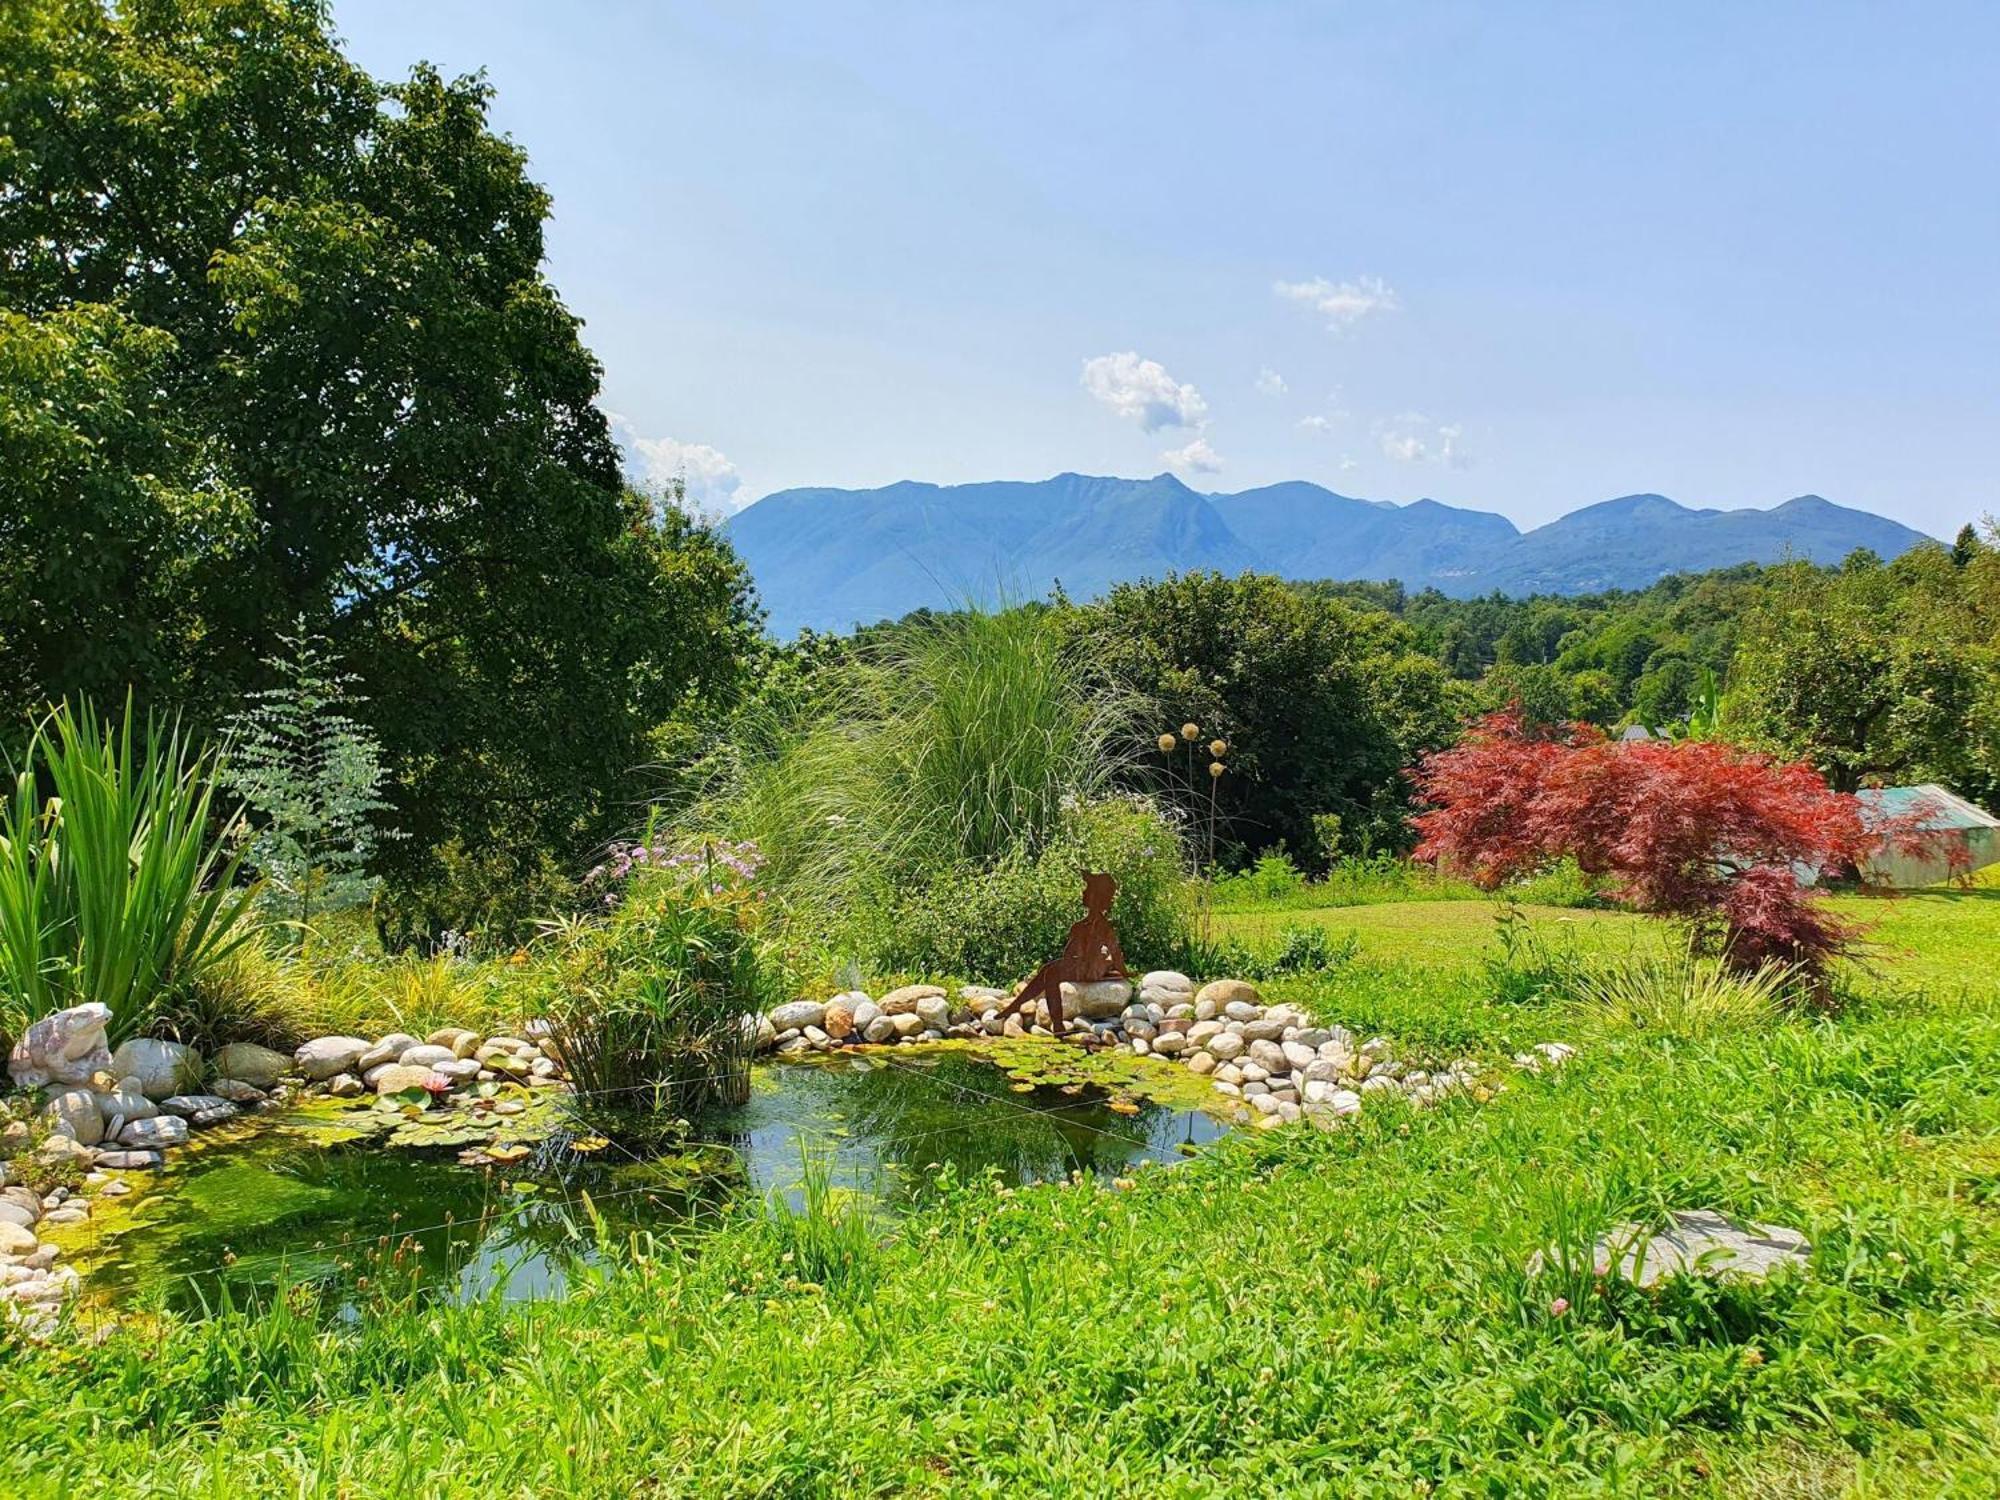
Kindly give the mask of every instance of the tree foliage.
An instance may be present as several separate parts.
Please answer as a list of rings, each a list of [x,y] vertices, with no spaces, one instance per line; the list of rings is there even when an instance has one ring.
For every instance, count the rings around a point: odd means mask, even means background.
[[[1229,742],[1228,771],[1220,792],[1227,839],[1240,855],[1280,843],[1309,857],[1320,853],[1314,817],[1335,812],[1353,848],[1400,844],[1409,789],[1402,773],[1421,751],[1448,741],[1455,723],[1440,666],[1419,652],[1411,631],[1382,612],[1352,606],[1326,592],[1297,589],[1267,575],[1196,573],[1116,587],[1100,602],[1064,610],[1062,618],[1079,645],[1079,660],[1123,691],[1136,694],[1150,706],[1149,733],[1191,722]],[[1205,810],[1208,788],[1201,785],[1198,799]]]
[[[1855,798],[1831,791],[1815,770],[1711,741],[1614,743],[1583,725],[1564,738],[1527,732],[1517,714],[1487,716],[1460,745],[1428,756],[1418,779],[1430,809],[1416,820],[1423,837],[1417,855],[1459,869],[1489,888],[1558,858],[1571,857],[1589,874],[1611,878],[1613,894],[1642,911],[1688,920],[1734,968],[1754,969],[1771,962],[1791,963],[1817,978],[1856,934],[1826,911],[1799,872],[1833,872],[1857,863],[1872,845]]]
[[[715,534],[626,490],[597,398],[600,371],[541,269],[548,202],[517,147],[488,127],[486,85],[419,67],[402,83],[378,84],[328,39],[323,5],[299,0],[15,0],[0,23],[0,429],[9,447],[0,482],[0,679],[16,709],[74,690],[133,687],[141,706],[173,702],[211,726],[254,686],[276,635],[302,616],[361,677],[394,773],[398,822],[413,834],[389,859],[413,931],[479,921],[438,887],[439,850],[492,868],[499,889],[547,854],[576,858],[625,818],[654,726],[730,694],[755,624],[744,573]]]

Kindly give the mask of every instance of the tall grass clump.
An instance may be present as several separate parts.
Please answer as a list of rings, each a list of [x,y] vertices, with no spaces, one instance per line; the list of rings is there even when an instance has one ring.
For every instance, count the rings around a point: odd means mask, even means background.
[[[1799,987],[1797,970],[1773,963],[1749,972],[1728,968],[1720,958],[1703,955],[1692,945],[1667,955],[1636,955],[1582,971],[1575,984],[1579,997],[1609,1022],[1647,1034],[1688,1041],[1723,1038],[1767,1027],[1785,1011],[1788,993]]]
[[[1133,954],[1132,926],[1165,936],[1178,927],[1178,873],[1181,839],[1152,807],[1111,792],[1138,721],[1129,702],[1088,686],[1071,648],[1045,615],[1027,608],[992,612],[973,610],[897,627],[801,680],[788,679],[739,715],[681,832],[753,842],[765,861],[761,877],[793,931],[811,933],[820,945],[887,969],[996,976],[1037,963],[1076,918],[1082,871],[1108,869],[1122,886],[1115,917]],[[979,926],[997,933],[991,944],[976,941]]]
[[[756,892],[740,881],[718,879],[698,866],[692,873],[671,870],[635,876],[603,922],[566,924],[551,938],[557,949],[547,981],[546,1011],[552,1042],[587,1114],[608,1120],[642,1111],[688,1121],[746,1101],[756,1017],[782,996],[778,975],[766,962],[757,933],[763,905]]]
[[[53,1010],[94,1001],[110,1007],[114,1042],[146,1028],[179,991],[251,938],[250,890],[235,886],[237,863],[228,850],[236,814],[216,809],[217,757],[185,737],[177,724],[148,721],[137,736],[130,702],[115,728],[87,703],[59,706],[37,725],[0,815],[0,1031],[14,1035]]]

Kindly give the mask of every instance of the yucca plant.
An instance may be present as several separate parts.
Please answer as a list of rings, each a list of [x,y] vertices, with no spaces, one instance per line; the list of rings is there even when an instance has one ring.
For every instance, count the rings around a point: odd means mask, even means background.
[[[237,860],[229,852],[236,815],[215,809],[216,756],[187,738],[177,724],[148,721],[137,739],[130,702],[115,728],[86,703],[59,706],[37,725],[0,816],[0,981],[5,985],[6,1030],[15,1035],[44,1013],[96,1001],[111,1008],[114,1041],[142,1029],[172,989],[233,952],[254,930],[246,918],[251,891],[236,887]]]

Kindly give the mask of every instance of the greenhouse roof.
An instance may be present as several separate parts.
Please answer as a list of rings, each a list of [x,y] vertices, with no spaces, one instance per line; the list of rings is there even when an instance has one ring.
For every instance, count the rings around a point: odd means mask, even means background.
[[[1862,789],[1855,794],[1863,804],[1864,816],[1871,822],[1901,818],[1920,813],[1925,814],[1923,827],[1938,830],[2000,827],[2000,820],[1936,783],[1911,786]]]

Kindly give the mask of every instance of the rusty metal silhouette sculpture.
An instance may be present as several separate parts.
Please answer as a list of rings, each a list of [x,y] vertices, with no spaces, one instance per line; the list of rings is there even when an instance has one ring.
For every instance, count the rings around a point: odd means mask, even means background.
[[[1109,916],[1116,890],[1115,880],[1108,873],[1090,873],[1085,876],[1084,894],[1085,918],[1071,927],[1060,957],[1042,966],[998,1015],[1002,1021],[1038,999],[1047,1001],[1051,1031],[1059,1037],[1065,1031],[1061,989],[1064,982],[1081,985],[1112,978],[1128,978],[1124,955]]]

